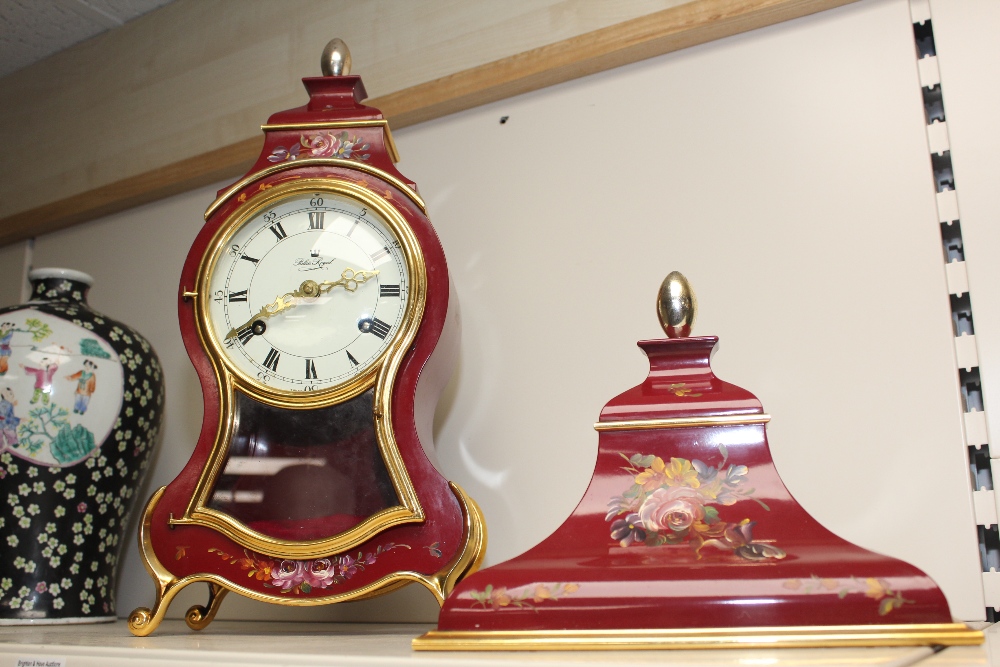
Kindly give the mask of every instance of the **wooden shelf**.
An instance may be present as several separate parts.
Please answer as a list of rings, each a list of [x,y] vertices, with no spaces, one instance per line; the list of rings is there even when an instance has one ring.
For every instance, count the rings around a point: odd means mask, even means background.
[[[0,246],[53,231],[242,174],[256,157],[263,142],[258,126],[271,112],[303,104],[298,77],[318,74],[317,57],[330,35],[342,35],[354,50],[354,73],[364,75],[375,107],[380,108],[396,129],[637,61],[851,3],[856,0],[712,0],[593,4],[584,2],[462,3],[433,0],[386,7],[375,1],[355,2],[341,8],[284,3],[264,4],[232,21],[232,8],[210,3],[172,4],[0,80],[0,137],[9,158],[0,164],[0,174],[7,187],[0,205]],[[75,137],[71,143],[58,138],[63,132]]]
[[[121,667],[127,666],[243,667],[249,665],[341,666],[444,665],[477,665],[542,664],[552,666],[594,665],[632,667],[639,665],[737,665],[762,664],[786,667],[809,665],[864,665],[884,667],[919,664],[923,666],[944,665],[954,667],[989,664],[990,651],[1000,654],[1000,637],[995,628],[988,631],[986,647],[955,647],[934,655],[931,648],[913,647],[866,649],[789,649],[733,651],[548,652],[532,653],[414,653],[410,648],[410,640],[430,628],[426,625],[392,624],[346,624],[266,622],[216,622],[200,633],[189,630],[182,621],[165,621],[154,634],[143,639],[131,636],[124,621],[106,624],[63,626],[9,626],[0,628],[0,667],[15,666],[22,660],[49,661],[53,667]]]

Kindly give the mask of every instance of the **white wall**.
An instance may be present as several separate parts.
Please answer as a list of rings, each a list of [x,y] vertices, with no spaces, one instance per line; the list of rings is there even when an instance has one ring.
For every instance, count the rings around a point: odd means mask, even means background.
[[[634,341],[660,336],[653,305],[659,281],[675,268],[692,280],[702,309],[695,333],[722,336],[715,372],[757,394],[773,419],[768,433],[779,472],[801,503],[831,530],[863,546],[906,559],[926,570],[943,586],[957,618],[983,618],[983,603],[944,271],[907,0],[873,0],[716,42],[434,121],[396,133],[404,173],[418,182],[446,250],[461,309],[463,337],[458,371],[438,410],[436,447],[445,472],[481,502],[490,528],[489,564],[514,556],[549,534],[569,514],[587,485],[596,455],[595,419],[604,402],[645,377],[644,360]],[[167,422],[149,488],[172,480],[191,452],[201,421],[200,395],[177,333],[175,296],[180,266],[214,190],[206,188],[37,239],[34,264],[71,266],[95,275],[92,305],[137,327],[155,344],[168,375]],[[344,618],[433,619],[435,607],[427,594],[412,587],[385,599],[318,610],[271,609],[254,602],[227,600],[219,617]],[[119,593],[120,615],[151,601],[153,591],[130,538]],[[175,617],[203,593],[174,602]]]

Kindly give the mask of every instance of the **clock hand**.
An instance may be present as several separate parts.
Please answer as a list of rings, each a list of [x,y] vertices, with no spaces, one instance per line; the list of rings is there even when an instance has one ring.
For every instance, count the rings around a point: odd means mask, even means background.
[[[305,280],[292,295],[299,298],[314,298],[331,291],[336,287],[343,287],[347,291],[352,292],[356,291],[358,285],[362,284],[379,273],[379,271],[357,271],[347,267],[342,273],[341,278],[335,281],[325,281],[318,283],[312,280]]]
[[[264,305],[258,313],[241,325],[230,330],[224,340],[229,340],[238,336],[239,332],[259,321],[265,319],[296,306],[298,299],[316,297],[329,292],[339,286],[350,292],[354,292],[358,286],[377,275],[380,271],[357,271],[347,267],[342,273],[341,278],[335,281],[325,281],[318,283],[312,280],[305,280],[297,290],[285,294],[276,298],[274,302]]]
[[[278,297],[275,301],[262,307],[260,311],[243,324],[233,328],[225,337],[224,340],[229,340],[238,336],[239,332],[251,326],[258,321],[270,318],[272,316],[294,307],[296,303],[294,299],[297,294],[294,292],[290,292]]]
[[[345,291],[353,292],[357,289],[358,285],[362,284],[379,273],[379,270],[371,271],[356,271],[350,268],[348,268],[343,271],[340,279],[335,281],[326,281],[316,284],[321,295],[329,292],[334,288],[339,286],[344,287]],[[303,288],[305,287],[305,283],[303,283]]]

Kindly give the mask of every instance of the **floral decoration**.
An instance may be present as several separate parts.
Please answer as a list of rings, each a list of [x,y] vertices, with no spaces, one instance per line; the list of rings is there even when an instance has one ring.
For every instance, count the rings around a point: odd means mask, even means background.
[[[679,383],[672,383],[667,387],[667,391],[678,397],[699,397],[703,395],[700,393],[694,393],[692,389],[686,387],[686,383],[683,382]]]
[[[356,136],[349,136],[347,132],[343,130],[339,135],[329,132],[310,135],[300,135],[300,140],[298,144],[293,144],[289,147],[277,146],[268,157],[268,161],[275,163],[286,161],[295,160],[301,157],[325,157],[366,160],[370,159],[370,154],[362,152],[370,148],[370,143],[364,143]]]
[[[30,334],[33,342],[41,342],[52,333],[51,328],[40,320],[36,318],[29,318],[25,320],[26,329],[25,332]]]
[[[784,588],[794,591],[800,591],[805,594],[826,593],[836,592],[840,600],[850,594],[859,593],[878,602],[878,615],[884,616],[906,604],[913,604],[915,601],[904,598],[901,592],[893,590],[884,579],[869,577],[863,580],[852,577],[843,580],[839,579],[821,578],[813,574],[810,579],[789,579],[782,583]]]
[[[374,563],[380,555],[397,548],[411,549],[408,545],[403,544],[387,543],[366,554],[359,551],[356,557],[347,554],[339,556],[304,561],[288,560],[275,560],[244,550],[244,557],[230,555],[217,548],[209,548],[208,552],[217,554],[223,559],[247,572],[247,576],[262,582],[265,587],[280,589],[281,594],[309,594],[315,589],[325,589],[348,580]]]
[[[494,587],[489,583],[482,592],[474,589],[469,592],[476,604],[485,609],[498,610],[502,608],[509,607],[537,610],[534,606],[549,600],[554,601],[572,594],[579,590],[579,583],[549,583],[547,584],[534,584],[511,589],[504,587]]]
[[[256,191],[253,193],[254,195],[272,188],[276,184],[285,181],[296,180],[302,178],[300,175],[285,175],[285,176],[271,180],[270,182],[262,183],[258,184]],[[248,199],[248,192],[242,192],[237,199],[239,203],[243,203]]]
[[[621,495],[611,499],[605,521],[611,521],[610,536],[623,547],[642,545],[653,547],[688,543],[698,559],[702,557],[701,548],[709,546],[728,551],[747,560],[781,559],[787,555],[783,550],[770,544],[754,541],[752,533],[755,523],[746,518],[737,522],[722,521],[717,506],[730,506],[746,499],[753,500],[766,510],[771,510],[763,501],[752,497],[755,489],[747,487],[749,468],[744,465],[727,465],[728,453],[724,445],[719,445],[722,461],[716,466],[709,466],[703,461],[673,457],[666,461],[655,455],[634,454],[630,457],[620,454],[629,464],[621,468],[633,476],[633,484]]]

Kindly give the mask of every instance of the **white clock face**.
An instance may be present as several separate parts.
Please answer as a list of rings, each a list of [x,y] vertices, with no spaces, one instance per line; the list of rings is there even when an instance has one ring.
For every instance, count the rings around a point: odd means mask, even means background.
[[[372,206],[341,193],[319,189],[298,192],[272,201],[245,220],[226,239],[211,270],[207,284],[211,292],[206,311],[209,325],[231,366],[246,377],[273,390],[310,392],[324,390],[352,380],[377,362],[395,339],[406,313],[411,287],[404,251],[386,220]]]

